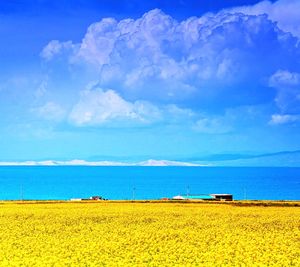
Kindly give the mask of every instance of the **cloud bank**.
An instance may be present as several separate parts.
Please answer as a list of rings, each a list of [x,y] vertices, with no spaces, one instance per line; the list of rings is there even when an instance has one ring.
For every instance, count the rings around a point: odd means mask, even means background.
[[[297,121],[300,111],[299,75],[300,67],[298,63],[300,59],[299,19],[294,10],[299,10],[299,1],[280,0],[274,3],[264,1],[254,6],[240,7],[198,17],[191,17],[179,22],[159,9],[152,10],[137,19],[126,19],[118,21],[114,18],[105,18],[89,26],[85,35],[80,43],[52,41],[41,51],[41,56],[49,66],[63,63],[69,68],[78,68],[84,72],[93,74],[93,80],[97,81],[97,89],[82,89],[78,93],[78,100],[72,107],[67,119],[74,126],[100,126],[112,121],[122,124],[121,121],[143,124],[149,124],[161,121],[191,121],[191,129],[204,133],[221,134],[232,131],[238,122],[234,120],[243,111],[245,120],[251,119],[246,107],[257,107],[258,111],[263,106],[269,107],[268,114],[265,124],[279,125]],[[46,105],[40,112],[49,109],[53,111],[54,106]],[[229,110],[232,116],[228,120]]]

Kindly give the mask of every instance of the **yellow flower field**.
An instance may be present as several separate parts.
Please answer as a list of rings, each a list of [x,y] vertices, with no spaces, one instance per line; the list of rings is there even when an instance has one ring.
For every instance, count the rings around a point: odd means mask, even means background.
[[[0,204],[0,266],[300,266],[300,207],[287,207],[235,206],[226,204],[146,203],[126,203],[98,202],[96,203],[72,203],[28,204],[6,203]]]

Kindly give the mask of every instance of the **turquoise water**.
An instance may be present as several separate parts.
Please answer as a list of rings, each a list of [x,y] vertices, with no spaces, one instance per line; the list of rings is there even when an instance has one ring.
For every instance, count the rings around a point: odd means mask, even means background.
[[[235,199],[249,199],[300,200],[300,168],[286,168],[210,167],[101,167],[79,166],[24,166],[10,167],[0,167],[0,199],[56,199],[87,198],[93,195],[99,195],[109,199],[158,199],[164,197],[170,197],[181,194],[229,193],[233,194]]]

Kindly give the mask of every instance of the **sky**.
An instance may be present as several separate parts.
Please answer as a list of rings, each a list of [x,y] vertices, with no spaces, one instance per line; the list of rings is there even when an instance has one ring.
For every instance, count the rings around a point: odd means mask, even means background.
[[[148,1],[128,0],[73,0],[17,0],[0,2],[0,161],[94,159],[124,159],[133,160],[141,158],[171,159],[182,159],[206,155],[228,153],[269,153],[300,150],[300,0],[261,1],[251,0],[206,1],[178,0],[171,1],[163,0]]]

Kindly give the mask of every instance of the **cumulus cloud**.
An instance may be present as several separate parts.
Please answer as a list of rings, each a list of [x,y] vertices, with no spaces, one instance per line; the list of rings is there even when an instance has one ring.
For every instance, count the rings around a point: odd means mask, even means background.
[[[57,40],[52,40],[44,47],[40,55],[43,59],[47,60],[51,60],[52,59],[56,56],[63,53],[68,50],[72,49],[74,46],[71,41],[63,42],[61,42]]]
[[[298,4],[294,1],[279,0],[274,3],[265,1],[253,6],[235,8],[205,15],[201,17],[191,17],[180,22],[158,9],[149,11],[139,18],[118,20],[114,18],[105,18],[89,26],[85,35],[80,43],[52,41],[42,51],[41,56],[48,62],[57,58],[64,58],[59,64],[65,62],[67,66],[79,67],[82,74],[78,79],[92,75],[92,80],[97,80],[98,90],[83,90],[69,117],[69,121],[75,125],[82,126],[107,124],[111,121],[128,121],[138,123],[155,123],[161,121],[173,123],[192,121],[197,132],[223,133],[230,132],[233,128],[233,120],[227,125],[220,114],[224,114],[229,110],[247,106],[255,107],[276,105],[278,110],[269,109],[267,118],[277,112],[282,115],[300,113],[299,96],[299,79],[300,67],[297,63],[300,59],[300,49],[296,23],[298,19],[292,11]],[[282,9],[290,16],[289,21],[279,14],[280,9],[284,4],[287,8]],[[113,90],[104,90],[99,88],[113,88]],[[84,75],[85,69],[88,75]]]
[[[120,35],[121,33],[116,30],[118,23],[114,18],[105,18],[100,21],[102,22],[92,24],[88,29],[86,34],[80,45],[79,49],[77,52],[77,56],[91,63],[99,65],[103,65],[109,63],[110,59],[110,55],[113,51],[116,40]]]
[[[124,99],[115,91],[111,89],[105,90],[94,86],[81,92],[79,101],[74,105],[68,117],[71,124],[78,126],[92,126],[111,125],[123,127],[123,126],[142,125],[146,125],[163,122],[166,123],[173,123],[192,122],[196,117],[198,115],[189,109],[183,109],[173,104],[156,106],[147,101],[135,101],[131,102]]]
[[[256,4],[252,6],[245,6],[233,8],[229,10],[226,10],[226,12],[241,12],[245,14],[253,15],[268,14],[269,18],[274,21],[278,22],[279,27],[285,31],[290,32],[294,35],[300,37],[300,18],[299,14],[300,6],[300,0],[279,0],[274,2],[268,1],[263,1]]]
[[[79,102],[75,104],[69,116],[70,122],[78,126],[95,125],[101,125],[113,121],[117,121],[121,122],[127,120],[134,122],[146,123],[150,122],[148,118],[152,120],[155,118],[157,119],[161,116],[159,110],[154,106],[147,102],[137,101],[132,103],[125,100],[112,90],[92,89],[94,90],[84,90],[81,94]]]
[[[78,101],[68,110],[53,102],[49,102],[31,110],[40,118],[54,122],[54,123],[64,121],[78,127],[111,127],[115,128],[134,127],[147,127],[154,124],[175,125],[183,126],[190,130],[200,133],[209,134],[222,134],[231,133],[238,129],[234,126],[237,122],[242,128],[250,122],[257,121],[257,115],[261,114],[263,111],[254,106],[244,106],[226,110],[224,114],[214,115],[207,113],[203,113],[186,108],[182,108],[174,104],[160,105],[155,105],[147,101],[130,101],[123,98],[114,90],[99,88],[97,84],[91,83],[85,90],[81,91]]]
[[[42,53],[45,58],[50,59],[60,54],[64,47],[72,47],[73,51],[71,55],[73,63],[88,65],[98,71],[99,85],[104,88],[115,88],[122,96],[132,100],[144,99],[150,101],[169,103],[181,103],[187,106],[192,104],[196,106],[217,101],[219,107],[234,105],[255,104],[272,100],[272,95],[267,90],[263,91],[258,88],[263,86],[263,80],[289,61],[294,60],[297,53],[297,39],[290,34],[283,31],[265,15],[247,15],[240,13],[221,12],[216,14],[210,14],[199,18],[192,17],[180,22],[157,9],[145,13],[142,17],[135,20],[129,19],[118,21],[113,18],[106,18],[91,25],[80,44],[61,43],[53,40],[45,48]],[[234,93],[235,97],[228,97]],[[276,50],[277,56],[273,58]]]

